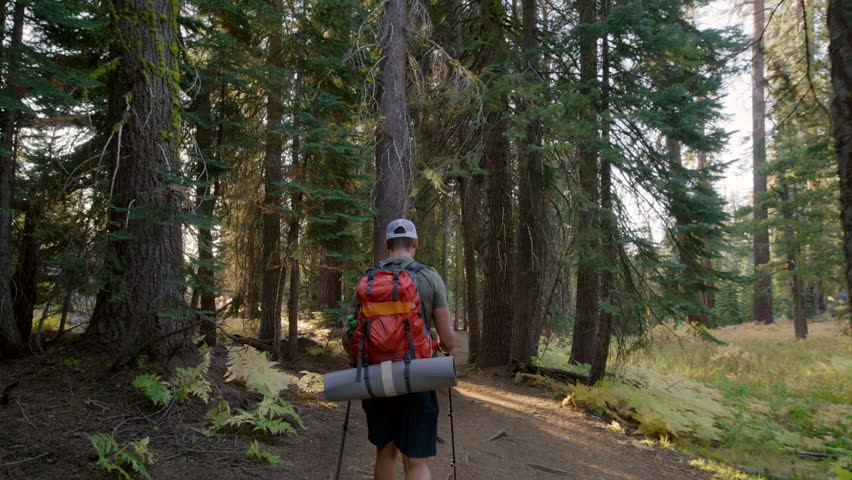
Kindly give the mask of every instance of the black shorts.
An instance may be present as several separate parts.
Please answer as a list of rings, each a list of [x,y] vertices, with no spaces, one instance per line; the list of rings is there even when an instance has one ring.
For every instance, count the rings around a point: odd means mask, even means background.
[[[436,391],[409,394],[393,397],[366,399],[361,402],[367,418],[369,441],[380,449],[392,441],[404,455],[410,458],[423,458],[436,456],[437,424],[439,409]]]

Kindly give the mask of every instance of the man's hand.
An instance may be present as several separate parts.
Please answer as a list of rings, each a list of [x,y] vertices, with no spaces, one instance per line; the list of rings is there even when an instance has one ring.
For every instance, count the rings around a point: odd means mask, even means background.
[[[439,348],[446,353],[451,353],[454,347],[454,334],[450,320],[450,312],[448,307],[435,308],[433,312],[433,318],[439,337]]]

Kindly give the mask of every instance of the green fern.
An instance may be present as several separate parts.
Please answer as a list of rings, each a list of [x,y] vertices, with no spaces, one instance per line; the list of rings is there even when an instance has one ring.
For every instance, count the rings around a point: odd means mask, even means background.
[[[230,347],[227,362],[227,370],[225,376],[225,381],[240,381],[246,384],[249,390],[263,393],[268,392],[273,395],[277,395],[281,390],[298,381],[295,377],[275,369],[275,363],[269,360],[265,353],[246,345]]]
[[[148,450],[149,438],[146,437],[140,440],[128,442],[120,447],[112,434],[96,433],[88,436],[98,455],[97,465],[109,472],[114,472],[124,479],[131,480],[131,476],[125,468],[129,466],[132,471],[149,480],[150,476],[147,472],[147,465],[154,463],[153,453]]]
[[[178,367],[175,374],[169,383],[177,390],[177,399],[183,399],[191,395],[195,396],[207,403],[212,391],[212,383],[206,378],[211,362],[211,354],[205,344],[199,349],[199,353],[202,354],[202,361],[198,366],[186,368]]]
[[[272,454],[266,451],[260,450],[257,439],[250,444],[249,449],[245,452],[245,456],[248,458],[265,462],[271,465],[280,465],[284,463],[280,456]]]
[[[292,405],[284,399],[276,396],[265,395],[255,410],[235,409],[233,414],[227,401],[220,399],[216,407],[207,413],[208,419],[211,423],[208,433],[213,433],[230,427],[235,429],[239,429],[248,426],[254,431],[272,435],[284,435],[293,436],[298,434],[291,421],[297,423],[300,428],[304,428],[304,424]]]
[[[163,381],[159,374],[144,374],[136,377],[133,382],[133,386],[142,391],[152,402],[156,406],[164,406],[171,402],[172,398],[174,397],[174,393],[167,382]]]
[[[324,387],[324,375],[304,370],[299,373],[306,374],[298,380],[299,391],[300,390],[307,393],[318,393],[323,391]]]

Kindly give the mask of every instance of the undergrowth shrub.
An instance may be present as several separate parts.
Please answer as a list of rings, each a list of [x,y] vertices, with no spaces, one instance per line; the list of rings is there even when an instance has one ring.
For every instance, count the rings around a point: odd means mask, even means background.
[[[190,396],[194,396],[207,403],[212,389],[212,385],[207,376],[211,361],[211,355],[208,346],[204,345],[198,350],[203,359],[196,367],[177,367],[175,373],[169,381],[163,380],[160,375],[151,373],[137,376],[133,381],[133,385],[149,398],[155,406],[164,406],[170,403],[173,399],[181,400]]]
[[[249,459],[260,461],[273,465],[281,465],[284,463],[280,456],[261,450],[257,440],[253,440],[244,454]]]
[[[254,410],[247,410],[239,408],[232,409],[226,400],[220,399],[216,407],[207,414],[211,424],[209,432],[217,432],[229,427],[237,429],[251,426],[251,430],[273,435],[295,435],[297,432],[293,423],[304,429],[302,421],[292,405],[279,395],[281,391],[299,380],[293,376],[277,370],[274,363],[268,359],[265,353],[248,346],[229,347],[225,381],[238,381],[246,385],[247,389],[262,395],[262,399]]]
[[[652,436],[670,436],[694,453],[731,462],[768,468],[794,475],[825,475],[833,472],[835,467],[848,470],[852,461],[852,443],[849,432],[852,427],[852,364],[850,338],[841,333],[845,322],[825,321],[810,324],[811,338],[796,342],[790,322],[779,322],[775,325],[738,325],[712,331],[712,335],[727,344],[717,344],[700,337],[687,328],[658,327],[651,332],[645,347],[630,353],[624,362],[613,369],[616,377],[608,378],[591,388],[583,385],[571,386],[566,401],[589,409]],[[544,365],[561,368],[567,363],[568,349],[556,348],[541,356]],[[831,455],[821,462],[804,460],[797,451]]]
[[[120,477],[128,480],[132,478],[127,468],[147,479],[152,479],[147,472],[147,465],[154,463],[153,453],[148,450],[149,437],[140,440],[127,442],[121,447],[111,434],[101,433],[96,433],[88,436],[88,437],[98,455],[97,465],[108,472],[116,472]]]

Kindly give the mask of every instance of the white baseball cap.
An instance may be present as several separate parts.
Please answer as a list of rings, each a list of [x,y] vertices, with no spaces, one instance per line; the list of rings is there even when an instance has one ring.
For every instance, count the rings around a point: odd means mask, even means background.
[[[394,238],[407,238],[418,239],[415,225],[409,220],[400,218],[393,221],[388,224],[386,235],[387,240]],[[395,230],[401,227],[405,230],[399,233],[395,233]]]

